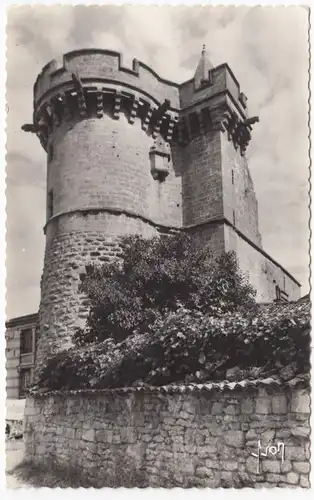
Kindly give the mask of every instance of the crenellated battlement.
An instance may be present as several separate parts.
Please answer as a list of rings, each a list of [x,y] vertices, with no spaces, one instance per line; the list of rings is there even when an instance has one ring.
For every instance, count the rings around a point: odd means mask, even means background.
[[[162,79],[151,68],[137,60],[133,60],[132,68],[128,68],[123,65],[122,54],[113,51],[97,49],[85,49],[64,54],[62,62],[54,60],[47,64],[37,78],[34,88],[34,105],[33,124],[25,126],[24,130],[35,132],[38,136],[43,147],[46,151],[49,134],[65,120],[75,120],[95,117],[100,118],[106,113],[114,119],[119,119],[121,113],[125,114],[131,124],[138,118],[141,122],[142,128],[155,138],[159,133],[167,143],[172,140],[173,133],[178,119],[179,93],[177,84]]]
[[[114,51],[99,49],[84,49],[70,52],[64,55],[62,61],[53,60],[46,65],[38,77],[34,86],[34,107],[33,124],[25,126],[24,130],[35,132],[38,136],[43,147],[47,150],[48,136],[65,120],[73,120],[100,117],[107,113],[114,119],[119,119],[121,112],[126,115],[130,124],[139,118],[143,130],[155,138],[159,135],[169,144],[174,136],[181,146],[188,144],[194,137],[215,130],[227,133],[228,139],[244,155],[251,138],[252,125],[256,120],[248,120],[246,98],[229,66],[225,64],[215,67],[206,63],[205,48],[195,77],[181,85],[162,79],[152,68],[134,58],[131,68],[124,66],[122,55]]]
[[[87,82],[89,83],[94,82],[101,86],[104,82],[109,83],[120,84],[134,91],[139,91],[154,101],[156,105],[169,100],[173,109],[179,109],[179,85],[161,78],[155,71],[145,64],[134,58],[132,68],[128,68],[123,65],[123,58],[121,54],[110,50],[98,49],[83,49],[70,52],[64,55],[62,63],[54,60],[47,64],[37,78],[34,88],[34,97],[35,105],[38,105],[47,93],[53,92],[55,88],[61,85],[71,85],[72,79],[72,73],[78,73],[83,83]]]

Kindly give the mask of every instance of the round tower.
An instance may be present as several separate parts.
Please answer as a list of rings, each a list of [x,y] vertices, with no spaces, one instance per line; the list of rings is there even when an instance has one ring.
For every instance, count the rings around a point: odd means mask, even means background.
[[[147,66],[135,60],[132,68],[125,68],[119,53],[103,50],[81,50],[65,54],[60,65],[54,60],[44,67],[34,86],[34,112],[32,125],[23,125],[23,130],[36,133],[47,155],[47,211],[45,228],[46,243],[39,315],[40,331],[37,353],[37,366],[48,356],[71,345],[71,339],[76,328],[84,324],[87,312],[86,298],[78,293],[80,278],[87,264],[107,262],[119,254],[119,239],[125,234],[139,234],[149,237],[181,227],[181,179],[176,169],[171,143],[179,109],[179,90],[176,84],[163,80]]]

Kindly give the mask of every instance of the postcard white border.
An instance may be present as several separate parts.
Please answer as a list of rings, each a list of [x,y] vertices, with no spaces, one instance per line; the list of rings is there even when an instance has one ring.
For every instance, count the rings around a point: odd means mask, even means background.
[[[169,498],[196,500],[206,499],[210,496],[219,499],[225,499],[231,496],[236,499],[249,498],[267,495],[268,499],[277,498],[306,498],[312,496],[310,492],[314,485],[314,469],[313,464],[310,476],[312,488],[308,490],[275,488],[271,489],[211,489],[188,489],[184,490],[176,488],[167,490],[163,489],[126,489],[122,488],[97,490],[93,489],[50,489],[46,488],[36,489],[31,488],[27,489],[13,490],[5,489],[5,479],[4,470],[1,470],[0,484],[6,499],[30,499],[42,497],[59,500],[68,499],[78,500],[88,498],[98,499],[109,498],[134,500],[138,498],[160,499],[165,500]],[[297,0],[293,2],[268,1],[262,0],[258,2],[252,0],[232,1],[228,0],[214,1],[173,0],[163,1],[153,1],[149,0],[121,2],[116,0],[100,2],[87,0],[67,1],[58,2],[49,0],[30,2],[23,0],[10,1],[6,0],[0,0],[0,39],[2,49],[0,53],[0,85],[1,95],[5,96],[5,32],[6,16],[5,11],[6,7],[14,5],[54,5],[58,4],[67,5],[76,5],[80,4],[89,5],[121,5],[125,4],[142,5],[220,5],[254,6],[258,5],[267,6],[307,6],[303,0]],[[0,390],[2,398],[1,413],[3,417],[2,429],[4,430],[5,412],[5,339],[4,334],[5,324],[5,209],[5,102],[1,98],[0,117],[0,149],[2,156],[2,162],[0,172],[0,209],[2,215],[0,225],[0,256],[2,264],[1,271],[0,302],[3,306],[0,310],[0,317],[3,333],[1,337],[1,351],[0,370],[2,378],[2,382]],[[310,136],[313,145],[312,112],[311,114],[311,131]],[[312,97],[314,92],[312,75],[310,86]],[[313,51],[313,25],[311,31],[311,45]],[[313,410],[311,416],[311,426],[313,435]],[[2,444],[2,457],[4,457],[4,438]],[[311,230],[313,234],[313,217],[311,223]],[[311,281],[311,290],[313,286],[313,275]],[[311,197],[313,200],[313,189],[311,189]],[[311,361],[314,366],[312,351]],[[312,450],[312,458],[314,454]]]

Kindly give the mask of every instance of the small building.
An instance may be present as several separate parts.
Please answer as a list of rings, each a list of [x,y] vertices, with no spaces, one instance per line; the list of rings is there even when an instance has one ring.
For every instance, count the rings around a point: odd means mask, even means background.
[[[35,359],[36,343],[36,337],[38,321],[38,313],[14,318],[6,322],[6,334],[5,332],[6,344],[5,352],[6,358],[6,393],[8,399],[23,399],[25,396],[25,387],[32,382]]]

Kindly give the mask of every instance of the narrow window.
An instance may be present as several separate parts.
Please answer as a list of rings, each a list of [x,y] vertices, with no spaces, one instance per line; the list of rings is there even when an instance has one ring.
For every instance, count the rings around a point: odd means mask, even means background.
[[[236,223],[235,211],[233,209],[233,225],[237,224]]]
[[[32,329],[25,329],[21,331],[20,340],[20,354],[24,354],[31,353],[33,348]]]
[[[50,219],[53,215],[53,192],[52,190],[48,192],[47,209],[47,219]]]
[[[232,168],[232,183],[234,186],[234,171]]]
[[[200,127],[197,114],[195,113],[191,113],[190,117],[189,115],[190,123],[191,136],[194,137],[198,135],[200,131]]]
[[[31,382],[31,369],[22,369],[20,370],[19,387],[19,398],[21,399],[25,398],[25,391],[28,386]]]
[[[202,120],[205,126],[206,130],[210,130],[212,127],[212,121],[209,109],[207,108],[203,108],[201,111],[202,116]]]

